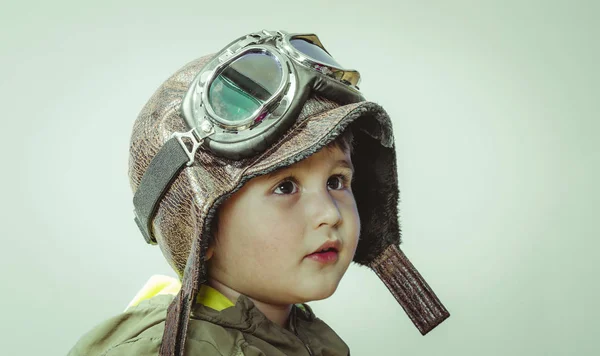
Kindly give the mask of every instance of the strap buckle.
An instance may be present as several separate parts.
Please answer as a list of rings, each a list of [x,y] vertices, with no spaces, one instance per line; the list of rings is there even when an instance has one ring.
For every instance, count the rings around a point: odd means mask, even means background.
[[[194,162],[196,153],[198,149],[204,142],[205,138],[215,133],[213,125],[209,121],[204,121],[201,126],[201,134],[194,128],[186,132],[177,132],[173,133],[171,137],[175,137],[184,151],[188,158],[188,162],[186,162],[186,166],[191,166]],[[190,140],[192,144],[190,149],[183,140],[184,137]]]

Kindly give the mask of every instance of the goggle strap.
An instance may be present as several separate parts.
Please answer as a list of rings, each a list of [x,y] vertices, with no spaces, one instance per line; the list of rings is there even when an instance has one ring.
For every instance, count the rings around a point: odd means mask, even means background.
[[[142,178],[133,198],[135,221],[144,236],[147,243],[152,244],[156,244],[156,240],[152,235],[151,221],[159,202],[166,190],[176,178],[181,170],[189,161],[188,151],[182,147],[177,137],[171,137],[161,148],[152,160]]]

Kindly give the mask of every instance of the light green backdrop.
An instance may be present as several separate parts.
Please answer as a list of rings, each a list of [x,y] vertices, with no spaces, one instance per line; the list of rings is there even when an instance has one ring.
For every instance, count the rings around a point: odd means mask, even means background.
[[[129,134],[136,115],[160,83],[182,65],[199,56],[217,51],[239,35],[264,28],[317,33],[341,64],[361,70],[364,95],[386,107],[395,122],[401,186],[401,219],[405,251],[453,315],[423,338],[376,276],[365,268],[352,266],[333,298],[313,303],[316,314],[329,323],[349,344],[354,355],[598,355],[599,248],[600,94],[599,1],[444,1],[432,2],[374,1],[229,1],[173,3],[168,1],[90,2],[47,1],[2,3],[0,14],[0,93],[2,172],[2,319],[1,346],[5,355],[62,355],[92,326],[122,310],[151,274],[172,274],[157,248],[146,246],[134,223],[127,174]]]

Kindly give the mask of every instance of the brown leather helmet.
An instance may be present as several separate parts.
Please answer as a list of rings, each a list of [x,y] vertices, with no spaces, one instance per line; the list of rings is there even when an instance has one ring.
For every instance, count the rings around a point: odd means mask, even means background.
[[[398,216],[399,193],[392,123],[384,109],[374,102],[360,101],[348,104],[311,94],[302,107],[295,122],[287,129],[265,150],[252,156],[236,159],[226,158],[205,149],[195,151],[193,164],[184,167],[168,178],[169,185],[165,191],[157,195],[155,206],[148,221],[149,233],[145,233],[148,242],[156,241],[167,261],[177,273],[182,282],[182,288],[169,307],[160,355],[183,355],[189,317],[199,286],[207,281],[207,268],[204,257],[211,239],[211,224],[220,204],[252,178],[269,173],[304,159],[333,141],[346,129],[352,130],[354,138],[353,161],[355,176],[352,186],[361,221],[361,232],[354,262],[370,268],[379,276],[422,334],[426,334],[450,315],[419,273],[400,249],[401,234]],[[145,105],[134,124],[130,145],[129,173],[132,190],[136,193],[143,179],[150,180],[145,174],[160,149],[170,142],[174,133],[190,131],[181,111],[182,102],[192,82],[204,66],[216,56],[208,55],[187,64],[164,82]],[[155,164],[154,171],[160,171],[160,164]]]

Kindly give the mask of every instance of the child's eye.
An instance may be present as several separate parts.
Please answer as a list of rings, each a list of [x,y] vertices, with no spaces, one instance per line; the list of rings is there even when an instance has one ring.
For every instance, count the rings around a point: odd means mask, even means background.
[[[282,182],[278,184],[278,185],[274,191],[275,194],[285,195],[288,194],[293,194],[297,192],[298,188],[295,182],[291,180],[286,180]]]
[[[330,177],[327,183],[328,188],[332,190],[340,190],[346,188],[349,184],[349,178],[344,175],[339,174],[341,175],[337,175]]]

